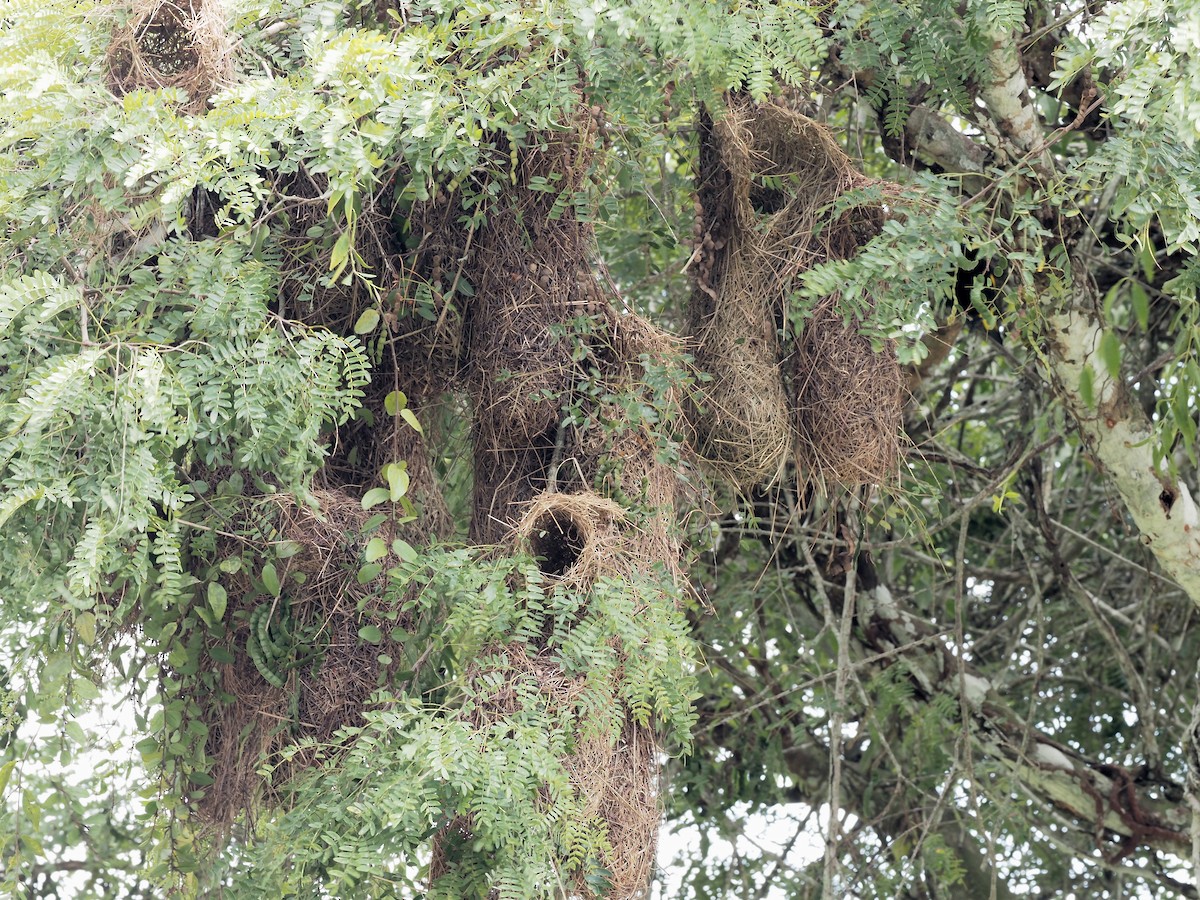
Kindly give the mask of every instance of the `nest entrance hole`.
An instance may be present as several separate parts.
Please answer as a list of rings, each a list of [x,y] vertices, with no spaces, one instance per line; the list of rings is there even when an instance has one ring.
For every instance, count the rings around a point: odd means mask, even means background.
[[[529,538],[531,552],[537,560],[539,569],[546,574],[560,576],[567,572],[578,560],[586,544],[586,537],[573,516],[564,510],[548,509],[534,521]]]
[[[189,2],[185,8],[165,3],[137,30],[136,39],[149,64],[162,75],[170,77],[195,68],[200,64],[199,55],[195,47],[190,25],[197,12]]]

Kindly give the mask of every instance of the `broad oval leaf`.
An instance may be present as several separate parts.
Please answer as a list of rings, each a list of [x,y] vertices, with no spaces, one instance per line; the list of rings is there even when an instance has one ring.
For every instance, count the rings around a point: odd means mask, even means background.
[[[363,311],[363,312],[356,321],[353,329],[355,333],[360,335],[370,333],[376,328],[380,321],[380,313],[375,307],[371,307]]]
[[[388,415],[394,417],[407,408],[407,399],[406,395],[403,391],[395,390],[387,394],[384,401],[385,411]]]
[[[218,582],[211,582],[208,587],[207,594],[208,606],[212,613],[215,622],[223,619],[227,606],[228,596],[226,590]]]
[[[271,563],[268,563],[262,567],[261,578],[266,589],[272,596],[279,597],[281,590],[281,586],[275,566]]]
[[[379,504],[388,500],[390,495],[388,489],[382,488],[372,488],[366,492],[361,502],[364,509],[369,509]]]

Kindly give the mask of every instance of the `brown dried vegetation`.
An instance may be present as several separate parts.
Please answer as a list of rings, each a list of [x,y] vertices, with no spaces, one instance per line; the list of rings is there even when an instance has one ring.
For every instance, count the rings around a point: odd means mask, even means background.
[[[188,99],[182,110],[189,113],[203,112],[211,95],[227,83],[231,74],[231,42],[226,27],[223,8],[219,0],[133,0],[129,3],[127,20],[115,29],[110,40],[106,58],[108,87],[119,97],[139,89],[152,90],[164,87],[178,88],[186,92]]]
[[[658,744],[653,729],[627,719],[615,735],[581,721],[572,751],[563,761],[573,789],[584,810],[583,820],[603,822],[609,847],[600,861],[610,874],[606,898],[642,897],[654,863],[660,812],[658,789]],[[664,560],[655,554],[661,549],[630,519],[620,504],[591,492],[570,494],[542,493],[531,502],[510,537],[515,548],[536,556],[543,571],[561,581],[571,592],[585,597],[599,578],[621,576],[632,578],[657,577]],[[509,645],[480,654],[482,659],[502,654],[506,662],[502,670],[474,665],[465,676],[487,700],[471,707],[467,718],[474,730],[483,734],[519,711],[523,700],[518,686],[533,684],[550,714],[574,715],[584,691],[596,689],[587,675],[565,674],[557,657],[534,646]],[[431,879],[444,875],[453,863],[455,845],[473,836],[470,817],[458,817],[435,837]],[[600,896],[581,878],[576,878],[572,895],[589,898]]]
[[[696,281],[689,310],[697,368],[712,378],[700,388],[693,419],[700,456],[719,476],[746,490],[775,478],[793,457],[803,478],[847,485],[882,482],[895,468],[900,420],[900,371],[891,346],[876,352],[851,324],[841,325],[835,297],[821,307],[796,337],[787,316],[801,274],[823,261],[850,257],[879,230],[884,213],[877,206],[857,206],[830,222],[827,207],[848,190],[868,184],[825,127],[787,106],[730,97],[720,119],[702,118],[695,257],[693,261]]]
[[[195,806],[202,820],[223,829],[243,810],[253,810],[257,800],[273,800],[272,782],[256,774],[260,760],[275,760],[282,749],[306,737],[317,743],[295,755],[274,778],[275,786],[317,759],[317,754],[343,726],[362,724],[361,714],[371,694],[386,682],[388,673],[379,661],[380,654],[397,649],[389,634],[393,628],[412,624],[383,602],[385,576],[358,583],[366,514],[357,499],[336,492],[316,490],[319,512],[278,493],[263,499],[276,523],[273,534],[223,538],[218,546],[219,558],[256,558],[264,544],[293,544],[299,551],[276,563],[281,591],[277,597],[256,587],[252,574],[245,566],[221,579],[230,599],[224,618],[225,636],[219,641],[234,661],[214,664],[217,682],[211,692],[197,685],[194,706],[208,730],[206,753],[214,761],[210,774],[215,780]],[[272,621],[287,620],[296,641],[297,657],[281,675],[286,680],[281,688],[267,682],[248,652],[251,613],[260,604],[270,604]],[[357,635],[361,626],[375,624],[384,636],[379,646],[366,643]]]
[[[405,461],[419,516],[411,523],[384,522],[378,535],[421,544],[455,533],[424,435],[384,409],[389,393],[402,390],[421,422],[446,392],[463,389],[472,402],[473,481],[471,540],[532,552],[547,573],[584,597],[601,577],[681,577],[674,527],[678,472],[663,459],[660,433],[630,418],[622,397],[662,410],[680,405],[680,396],[649,396],[645,367],[677,357],[677,342],[646,321],[623,311],[596,252],[595,236],[583,203],[603,122],[583,105],[563,129],[541,134],[513,152],[513,182],[472,226],[463,223],[458,194],[441,191],[407,212],[407,247],[380,192],[357,214],[355,253],[376,281],[333,281],[311,250],[329,221],[324,178],[301,171],[282,187],[289,222],[281,243],[290,260],[279,300],[281,316],[348,333],[365,310],[376,308],[382,325],[371,337],[378,361],[362,415],[329,435],[330,457],[314,489],[319,511],[278,494],[267,497],[276,533],[238,536],[235,522],[217,544],[218,557],[254,559],[264,546],[285,542],[300,549],[278,563],[279,593],[264,592],[248,567],[222,576],[228,603],[214,685],[192,690],[215,782],[196,798],[201,820],[223,829],[256,801],[277,802],[282,784],[333,746],[338,728],[358,724],[371,694],[395,675],[379,655],[402,656],[389,632],[414,625],[385,601],[385,575],[359,580],[367,516],[357,499],[390,463]],[[703,121],[696,283],[690,315],[698,369],[712,375],[693,418],[699,452],[717,473],[743,489],[772,479],[794,454],[808,477],[851,483],[880,480],[893,465],[899,406],[894,354],[874,352],[828,303],[812,317],[791,348],[780,345],[796,277],[818,262],[851,254],[879,225],[878,208],[853,209],[833,224],[819,218],[833,198],[863,182],[824,128],[785,107],[733,99],[720,121]],[[659,813],[656,734],[628,718],[616,733],[598,734],[581,723],[565,767],[586,811],[607,825],[612,898],[640,895],[653,864]],[[228,48],[210,0],[185,8],[136,2],[128,25],[114,34],[109,54],[110,82],[115,93],[165,84],[186,88],[197,111],[227,74]],[[468,713],[480,731],[517,711],[517,684],[534,684],[551,708],[571,710],[584,684],[542,647],[507,647],[503,672],[468,668],[464,678],[501,684]],[[264,605],[295,634],[296,653],[271,682],[248,653],[252,615]],[[471,821],[460,818],[435,837],[432,878],[451,864],[448,846],[471,831]],[[379,628],[381,644],[364,643],[358,635],[364,624]],[[281,763],[268,781],[256,773],[263,759]],[[417,312],[418,292],[432,304]]]

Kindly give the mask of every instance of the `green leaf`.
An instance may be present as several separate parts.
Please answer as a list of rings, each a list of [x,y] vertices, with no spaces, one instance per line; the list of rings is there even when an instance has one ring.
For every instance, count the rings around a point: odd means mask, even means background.
[[[1139,325],[1143,330],[1148,327],[1149,315],[1149,298],[1147,293],[1140,283],[1136,281],[1130,281],[1130,291],[1131,299],[1136,319]]]
[[[1157,266],[1153,246],[1149,244],[1145,244],[1140,250],[1138,257],[1145,279],[1149,282],[1153,282]]]
[[[394,417],[407,407],[407,398],[404,392],[396,390],[388,393],[385,398],[384,404],[386,413],[391,416]]]
[[[87,737],[84,731],[77,721],[73,720],[69,720],[64,723],[64,731],[77,745],[84,746],[87,742]]]
[[[400,417],[414,429],[419,433],[423,435],[423,429],[414,413],[413,413],[411,409],[405,408],[400,411]]]
[[[82,699],[90,701],[98,699],[100,695],[99,689],[93,682],[86,678],[82,677],[75,679],[72,686],[77,696]]]
[[[208,605],[213,615],[214,621],[221,621],[224,617],[227,606],[228,596],[226,591],[218,582],[211,582],[208,586],[207,595]]]
[[[136,743],[135,748],[142,756],[156,752],[159,748],[159,743],[157,739],[153,737],[146,737]]]
[[[277,558],[284,559],[290,558],[300,552],[302,548],[301,544],[295,541],[283,541],[275,545],[274,551]]]
[[[419,555],[415,549],[405,541],[401,539],[395,539],[392,544],[393,552],[401,559],[406,562],[413,563],[419,559]]]
[[[4,524],[15,512],[27,503],[40,499],[44,496],[44,488],[39,486],[35,488],[24,488],[13,492],[0,503],[0,525]]]
[[[1095,408],[1094,377],[1094,373],[1090,363],[1085,363],[1080,374],[1079,392],[1082,400],[1085,406],[1091,408]]]
[[[371,307],[362,312],[355,324],[353,329],[355,334],[361,335],[366,334],[374,330],[380,322],[380,314],[377,308]]]
[[[335,272],[339,272],[347,263],[349,256],[351,244],[351,236],[348,230],[342,233],[337,240],[332,248],[330,260],[330,269]]]
[[[392,463],[385,466],[383,473],[389,487],[389,498],[394,503],[399,501],[407,492],[410,482],[410,477],[407,471],[406,463]]]
[[[76,616],[75,623],[75,629],[81,641],[90,646],[95,643],[97,622],[95,615],[90,612],[82,612]]]
[[[370,563],[380,559],[387,554],[387,548],[386,544],[381,538],[375,537],[368,542],[364,551],[364,557],[366,562]]]
[[[366,492],[361,502],[364,509],[369,509],[389,499],[389,490],[382,488],[372,488]]]
[[[261,578],[266,589],[272,596],[279,597],[281,590],[281,586],[275,566],[271,563],[267,563],[263,568],[261,574]]]
[[[41,857],[45,856],[45,851],[40,841],[27,832],[20,835],[21,843],[31,856],[36,857]],[[33,811],[29,809],[27,804],[23,804],[28,815]]]
[[[0,795],[2,795],[10,779],[15,767],[17,760],[13,759],[0,766]]]
[[[382,570],[382,565],[378,563],[368,563],[359,569],[356,577],[359,584],[366,584],[376,578]]]
[[[42,709],[41,701],[48,700],[50,695],[58,690],[71,668],[71,660],[67,654],[59,652],[52,654],[47,658],[41,674],[41,685],[38,692],[42,695],[38,697],[39,704],[38,709]]]
[[[218,566],[221,571],[228,574],[233,574],[239,571],[242,567],[242,559],[236,556],[224,558]]]
[[[1177,390],[1172,397],[1170,403],[1172,414],[1185,446],[1190,448],[1194,442],[1197,431],[1197,426],[1189,402],[1189,392],[1185,390]]]
[[[1105,320],[1111,317],[1112,311],[1121,288],[1122,281],[1118,281],[1112,285],[1104,295],[1102,307]]]
[[[209,648],[208,652],[213,661],[222,664],[232,664],[235,660],[235,656],[227,647],[216,645]]]
[[[379,644],[383,638],[382,632],[378,626],[370,624],[361,627],[358,631],[358,634],[361,639],[372,644]]]
[[[1098,351],[1108,373],[1113,380],[1119,380],[1121,368],[1121,349],[1120,340],[1114,332],[1105,329],[1100,339]]]

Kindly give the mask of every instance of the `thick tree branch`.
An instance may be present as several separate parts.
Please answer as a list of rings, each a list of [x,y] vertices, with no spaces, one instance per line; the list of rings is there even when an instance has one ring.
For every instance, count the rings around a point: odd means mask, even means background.
[[[1073,840],[1063,838],[1080,860],[1124,870],[1133,864],[1126,858],[1137,852],[1162,852],[1180,857],[1190,848],[1191,809],[1159,780],[1143,778],[1143,770],[1089,757],[1042,731],[1016,712],[982,671],[953,653],[944,629],[907,609],[884,584],[877,584],[875,570],[868,560],[869,578],[859,571],[860,586],[851,635],[849,669],[864,683],[875,673],[894,667],[915,689],[909,703],[915,718],[926,704],[937,703],[956,710],[950,728],[962,728],[976,771],[962,774],[983,789],[993,784],[1004,796],[1015,789],[1034,799],[1043,812],[1075,827]],[[782,727],[783,722],[772,720],[784,740],[783,757],[804,802],[824,800],[829,763],[823,737],[819,742],[807,730]],[[781,698],[750,678],[741,682],[746,703],[717,717],[707,731],[710,740],[740,755],[739,728],[726,725],[761,708],[773,709]],[[817,578],[814,589],[823,588],[835,609],[841,602],[841,586],[828,583],[819,563],[804,562],[796,545],[777,531],[766,537],[784,571],[791,572],[802,595]],[[844,750],[842,796],[847,809],[872,817],[862,798],[862,763],[851,748]],[[978,879],[990,879],[985,855],[972,866]],[[809,610],[814,629],[823,616],[815,606]],[[889,834],[886,818],[872,824]],[[974,840],[954,849],[962,857]],[[876,808],[880,790],[876,776],[874,791]],[[947,823],[930,822],[933,829]]]
[[[980,87],[979,93],[1006,144],[1006,154],[1014,159],[1042,151],[1042,129],[1030,98],[1030,89],[1022,67],[1016,36],[1010,32],[992,34],[992,47],[987,57],[990,77]]]
[[[913,108],[905,124],[904,133],[908,151],[920,161],[943,172],[978,176],[983,174],[988,156],[987,150],[971,138],[954,127],[951,123],[928,106],[920,105]]]
[[[1098,305],[1088,282],[1079,279],[1064,306],[1047,318],[1045,349],[1049,378],[1078,425],[1096,460],[1106,471],[1150,549],[1166,573],[1200,606],[1200,515],[1186,483],[1168,474],[1164,465],[1156,463],[1153,456],[1154,436],[1150,422],[1119,380],[1112,379],[1099,351],[1105,330],[1096,310]],[[1093,407],[1086,402],[1084,384],[1091,379]]]

